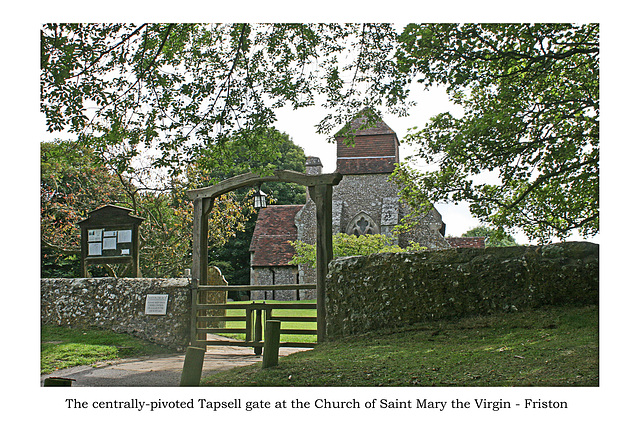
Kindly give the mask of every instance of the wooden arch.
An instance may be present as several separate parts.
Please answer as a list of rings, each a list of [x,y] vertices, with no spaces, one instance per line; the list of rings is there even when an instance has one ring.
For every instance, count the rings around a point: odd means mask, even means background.
[[[317,231],[316,235],[317,251],[317,280],[316,284],[317,296],[317,331],[318,341],[324,341],[326,334],[326,305],[325,300],[326,290],[325,286],[329,263],[333,257],[332,240],[332,188],[341,181],[342,175],[338,173],[310,175],[288,170],[275,170],[272,174],[263,176],[253,173],[247,173],[233,177],[211,186],[187,191],[188,197],[193,200],[194,209],[193,226],[193,255],[191,292],[194,311],[197,298],[198,285],[208,283],[207,277],[208,257],[208,223],[207,219],[212,209],[215,198],[234,190],[264,182],[287,182],[299,184],[308,187],[310,195],[316,206]],[[192,345],[195,341],[195,315],[191,315],[191,328]]]

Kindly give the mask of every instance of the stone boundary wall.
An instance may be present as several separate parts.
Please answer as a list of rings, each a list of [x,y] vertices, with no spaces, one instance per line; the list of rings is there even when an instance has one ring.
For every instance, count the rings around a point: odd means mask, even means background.
[[[585,242],[569,242],[542,246],[523,246],[485,249],[461,248],[428,252],[384,254],[336,259],[330,264],[327,282],[327,335],[331,338],[402,326],[431,320],[518,310],[549,305],[580,304],[597,304],[599,297],[599,245]]]
[[[185,349],[189,341],[190,309],[190,284],[188,278],[82,278],[74,279],[52,278],[42,278],[41,283],[41,318],[42,324],[82,327],[95,327],[128,334],[181,351]],[[168,298],[166,315],[145,315],[146,298],[147,294],[167,294]]]

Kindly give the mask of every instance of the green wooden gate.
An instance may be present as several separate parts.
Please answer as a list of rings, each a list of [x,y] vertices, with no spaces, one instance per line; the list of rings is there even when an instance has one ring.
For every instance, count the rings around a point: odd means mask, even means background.
[[[199,347],[214,346],[235,346],[254,347],[254,354],[261,354],[264,343],[263,331],[267,320],[280,320],[284,326],[280,329],[281,336],[317,335],[317,316],[297,316],[286,312],[290,310],[311,309],[317,312],[317,304],[313,302],[298,301],[292,302],[262,302],[252,301],[242,302],[206,303],[205,292],[216,291],[246,291],[269,290],[305,290],[316,289],[316,284],[289,284],[285,285],[205,285],[197,287],[197,295],[194,299],[193,312],[197,313],[192,324],[195,345]],[[317,339],[313,342],[291,341],[280,341],[280,347],[290,347],[311,348],[316,345]],[[244,340],[230,339],[208,339],[208,334],[224,335],[237,334],[244,334]],[[309,323],[312,328],[286,328],[286,322],[302,322]],[[226,315],[229,309],[242,311],[244,315]],[[228,327],[227,322],[241,323],[242,327]]]

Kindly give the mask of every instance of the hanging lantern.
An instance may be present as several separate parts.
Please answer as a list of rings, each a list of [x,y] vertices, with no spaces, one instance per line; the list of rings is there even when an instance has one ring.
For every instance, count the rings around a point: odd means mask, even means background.
[[[257,209],[263,208],[267,206],[266,195],[265,193],[260,190],[260,185],[259,183],[256,192],[254,196],[254,207]]]

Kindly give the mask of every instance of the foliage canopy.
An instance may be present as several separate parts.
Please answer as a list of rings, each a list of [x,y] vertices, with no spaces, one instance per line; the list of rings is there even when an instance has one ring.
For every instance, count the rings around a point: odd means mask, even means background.
[[[156,148],[160,151],[153,163],[176,174],[206,150],[226,166],[229,135],[239,130],[245,133],[244,154],[258,162],[261,168],[271,160],[273,152],[252,135],[259,135],[275,122],[275,109],[288,105],[295,109],[315,104],[321,98],[330,113],[319,127],[330,130],[343,118],[335,112],[353,111],[363,105],[381,104],[383,97],[375,88],[381,84],[368,71],[383,67],[391,57],[395,35],[390,25],[316,24],[142,24],[48,24],[43,27],[41,38],[41,110],[46,116],[48,131],[67,129],[102,152],[109,152],[113,163],[126,167],[126,159],[137,154],[141,148]],[[339,58],[349,54],[355,55],[355,60],[343,68]],[[348,70],[351,77],[347,83],[342,73]],[[366,83],[366,93],[361,92],[360,83]],[[352,46],[360,46],[355,53],[348,52]]]
[[[414,145],[419,168],[405,162],[394,175],[403,186],[402,196],[417,212],[430,209],[433,203],[469,202],[471,214],[495,228],[520,228],[531,238],[545,241],[555,237],[564,238],[574,231],[590,237],[599,231],[599,26],[595,24],[408,24],[402,29],[386,24],[46,24],[41,33],[41,107],[49,131],[66,130],[78,136],[78,143],[93,149],[102,162],[121,175],[138,171],[132,160],[145,151],[153,154],[150,165],[173,177],[185,176],[190,166],[205,154],[216,160],[216,171],[232,171],[239,155],[250,160],[256,173],[275,168],[278,154],[268,140],[278,107],[301,108],[321,103],[328,115],[316,126],[321,133],[334,132],[365,108],[376,116],[381,107],[394,114],[407,114],[409,91],[417,84],[426,88],[445,85],[452,101],[465,111],[460,118],[446,111],[433,117],[421,128],[415,128],[404,142]],[[242,136],[242,153],[238,153],[231,140]],[[425,164],[437,169],[424,170]]]
[[[381,234],[365,234],[360,236],[340,233],[333,236],[333,253],[336,258],[352,256],[361,256],[387,252],[394,253],[411,251],[428,250],[413,241],[407,248],[402,248],[393,242],[391,238]],[[305,264],[316,267],[316,244],[310,244],[300,241],[293,241],[291,243],[296,253],[289,264],[298,265]]]
[[[446,112],[435,116],[421,129],[409,134],[407,141],[417,146],[416,159],[439,167],[435,171],[421,172],[405,164],[396,171],[395,177],[405,185],[404,196],[415,208],[428,208],[434,202],[469,201],[472,214],[497,228],[521,227],[529,237],[544,241],[554,237],[564,238],[577,229],[584,237],[596,234],[599,228],[598,192],[599,128],[599,25],[539,24],[464,25],[435,24],[431,25],[408,25],[400,37],[400,47],[397,59],[401,71],[415,75],[426,86],[437,84],[445,85],[452,101],[465,109],[462,118]]]

